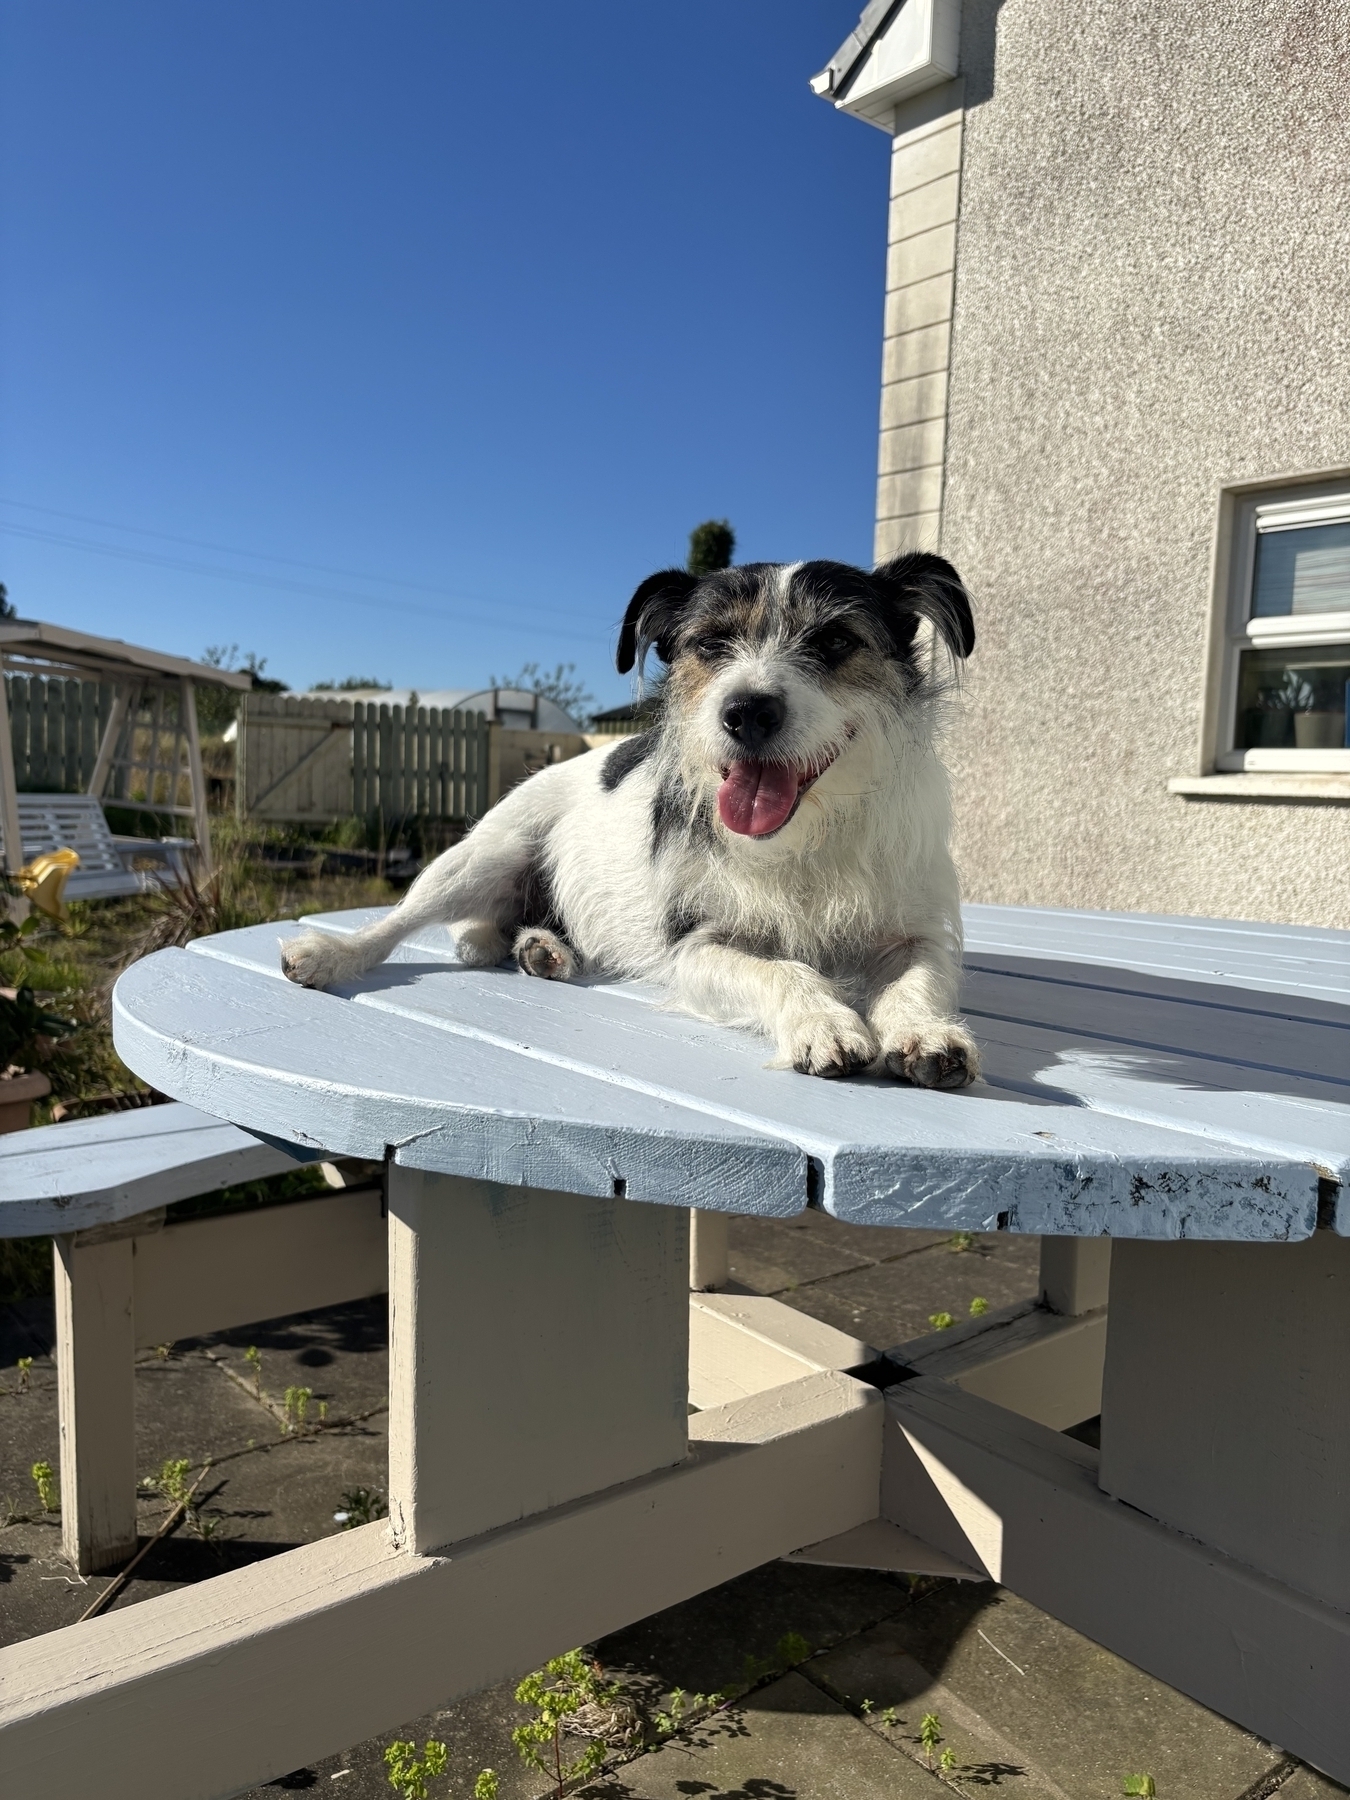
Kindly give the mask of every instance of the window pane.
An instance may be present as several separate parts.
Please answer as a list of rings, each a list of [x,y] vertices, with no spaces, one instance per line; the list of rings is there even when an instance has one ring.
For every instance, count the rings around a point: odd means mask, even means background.
[[[1235,749],[1338,749],[1350,747],[1350,733],[1347,729],[1347,691],[1350,687],[1350,643],[1304,649],[1267,649],[1243,651],[1240,657]]]
[[[1258,533],[1251,616],[1258,617],[1350,610],[1350,520],[1328,524]]]

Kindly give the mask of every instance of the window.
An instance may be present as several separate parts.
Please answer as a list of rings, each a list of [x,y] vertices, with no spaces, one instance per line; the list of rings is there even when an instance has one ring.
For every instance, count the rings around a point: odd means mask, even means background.
[[[1350,482],[1300,491],[1284,488],[1238,498],[1233,510],[1232,571],[1215,763],[1222,771],[1350,771]]]

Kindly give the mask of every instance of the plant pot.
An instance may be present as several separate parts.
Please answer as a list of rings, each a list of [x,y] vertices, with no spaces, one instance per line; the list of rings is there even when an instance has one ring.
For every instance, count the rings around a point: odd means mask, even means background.
[[[1308,710],[1294,714],[1294,730],[1296,747],[1300,749],[1336,749],[1345,747],[1345,714],[1339,710]]]
[[[0,1135],[28,1128],[31,1124],[31,1105],[50,1094],[52,1084],[42,1073],[26,1072],[15,1075],[0,1076]]]

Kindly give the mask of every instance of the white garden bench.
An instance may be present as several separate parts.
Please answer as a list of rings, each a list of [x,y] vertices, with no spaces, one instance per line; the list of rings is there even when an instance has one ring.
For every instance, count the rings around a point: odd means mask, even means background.
[[[90,794],[22,793],[16,797],[23,861],[30,862],[39,856],[63,848],[75,850],[81,860],[65,881],[64,897],[68,900],[120,897],[140,893],[183,877],[188,858],[196,851],[192,838],[143,838],[112,834],[99,799]],[[4,825],[0,818],[0,868],[4,865]],[[137,862],[157,865],[148,869],[135,867]]]
[[[296,1154],[176,1102],[0,1136],[0,1238],[51,1236],[54,1250],[63,1540],[66,1552],[81,1574],[116,1566],[134,1553],[137,1541],[134,1355],[144,1348],[384,1292],[387,1268],[381,1190],[368,1186],[283,1205],[165,1224],[165,1208],[178,1201],[296,1167]]]
[[[1350,934],[1206,922],[970,908],[965,1009],[986,1054],[987,1080],[962,1095],[768,1072],[762,1042],[659,1010],[659,997],[632,984],[555,985],[457,966],[439,932],[409,941],[390,963],[337,993],[309,993],[280,978],[276,926],[226,934],[138,963],[117,985],[115,1035],[125,1060],[164,1092],[314,1152],[386,1159],[391,1299],[390,1518],[0,1653],[0,1779],[56,1796],[183,1800],[178,1770],[194,1769],[194,1795],[228,1795],[538,1663],[775,1557],[986,1575],[1339,1780],[1350,1780],[1350,1433],[1346,1427],[1350,1260]],[[1047,1234],[1046,1306],[903,1348],[893,1384],[852,1340],[812,1336],[812,1322],[755,1296],[701,1295],[686,1297],[689,1205],[708,1212],[794,1215],[807,1203],[868,1226]],[[1101,1454],[1053,1427],[1101,1406]],[[1103,1331],[1104,1240],[1110,1240],[1110,1338]],[[319,920],[344,932],[369,914]]]

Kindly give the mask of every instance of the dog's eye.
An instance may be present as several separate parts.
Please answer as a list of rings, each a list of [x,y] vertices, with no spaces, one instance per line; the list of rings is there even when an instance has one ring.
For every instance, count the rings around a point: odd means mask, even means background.
[[[852,632],[840,626],[831,626],[818,633],[812,640],[813,649],[831,663],[840,662],[856,648],[859,641]]]
[[[692,647],[695,655],[702,661],[711,662],[725,655],[728,648],[726,640],[719,638],[706,638],[695,641]]]

